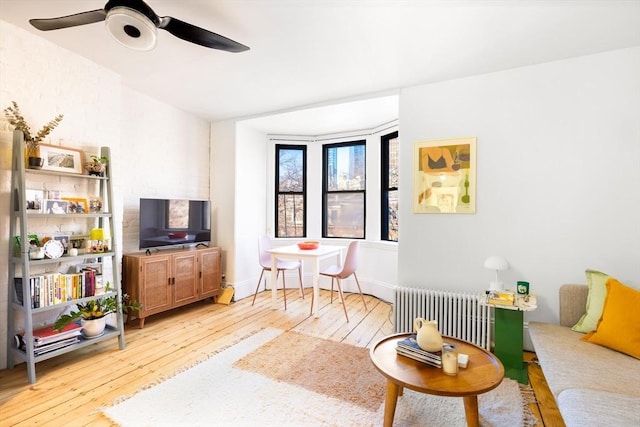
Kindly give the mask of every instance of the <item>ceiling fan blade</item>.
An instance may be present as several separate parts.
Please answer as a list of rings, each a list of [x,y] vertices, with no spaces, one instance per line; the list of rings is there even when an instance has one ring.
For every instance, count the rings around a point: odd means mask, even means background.
[[[230,52],[242,52],[250,49],[249,47],[225,37],[207,30],[179,20],[171,17],[162,17],[159,27],[169,32],[173,35],[186,41],[194,43],[205,47],[222,50]]]
[[[61,17],[44,19],[32,19],[28,21],[36,28],[43,31],[55,30],[88,24],[104,21],[106,17],[106,13],[104,9],[99,9],[97,10],[89,11],[71,15]]]

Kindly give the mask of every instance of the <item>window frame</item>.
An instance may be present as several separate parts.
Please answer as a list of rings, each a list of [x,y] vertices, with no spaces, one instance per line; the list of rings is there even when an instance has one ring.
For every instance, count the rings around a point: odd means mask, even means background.
[[[275,144],[275,170],[274,201],[274,221],[275,225],[274,234],[276,238],[299,238],[307,236],[307,177],[307,144]],[[279,210],[278,200],[281,195],[301,195],[303,199],[303,215],[302,236],[281,236],[279,232]],[[301,192],[293,191],[281,192],[279,179],[280,175],[280,150],[298,150],[302,152],[302,172],[303,176],[302,180],[303,189]]]
[[[380,232],[380,239],[384,241],[397,242],[398,240],[391,239],[389,236],[389,191],[398,191],[398,187],[389,187],[389,151],[390,141],[393,139],[398,139],[399,131],[395,131],[381,136],[381,167],[380,172],[381,178],[380,205],[381,209]]]
[[[322,205],[321,232],[322,238],[349,239],[357,239],[362,240],[366,239],[367,234],[366,227],[366,219],[367,203],[366,190],[367,186],[366,173],[367,143],[366,139],[359,139],[357,140],[326,144],[322,144]],[[330,149],[337,148],[349,147],[352,146],[362,146],[364,155],[364,165],[363,169],[364,177],[364,189],[360,190],[328,190],[328,153]],[[363,237],[341,236],[328,236],[327,200],[329,194],[363,194]]]

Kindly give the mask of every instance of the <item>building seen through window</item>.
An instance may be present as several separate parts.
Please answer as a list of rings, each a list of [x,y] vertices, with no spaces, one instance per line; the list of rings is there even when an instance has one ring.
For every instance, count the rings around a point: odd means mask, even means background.
[[[335,144],[327,144],[323,146],[323,237],[365,238],[365,192],[366,188],[365,157],[365,141],[352,142]]]

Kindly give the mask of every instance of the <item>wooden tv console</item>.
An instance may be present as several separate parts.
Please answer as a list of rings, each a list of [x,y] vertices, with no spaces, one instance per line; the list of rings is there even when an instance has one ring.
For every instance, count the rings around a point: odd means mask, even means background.
[[[142,309],[138,312],[129,313],[127,323],[133,318],[138,318],[140,327],[143,328],[146,317],[211,297],[215,300],[221,292],[221,250],[218,246],[217,247],[195,248],[161,250],[151,254],[144,252],[125,254],[123,258],[123,292],[128,294],[132,300],[138,301],[142,305]]]

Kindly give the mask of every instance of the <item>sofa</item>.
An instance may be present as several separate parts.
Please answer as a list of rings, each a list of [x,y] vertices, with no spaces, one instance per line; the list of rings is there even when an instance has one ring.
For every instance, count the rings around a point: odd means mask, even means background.
[[[584,315],[590,288],[586,285],[566,284],[559,289],[560,325],[538,322],[529,322],[529,331],[539,363],[562,416],[567,426],[640,426],[640,359],[631,356],[600,345],[580,340],[586,334],[571,329]],[[640,324],[632,324],[629,328],[640,328]]]

